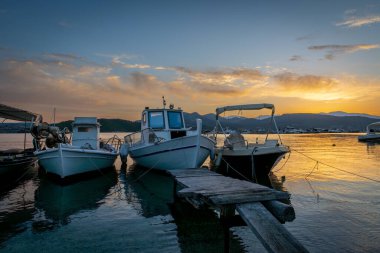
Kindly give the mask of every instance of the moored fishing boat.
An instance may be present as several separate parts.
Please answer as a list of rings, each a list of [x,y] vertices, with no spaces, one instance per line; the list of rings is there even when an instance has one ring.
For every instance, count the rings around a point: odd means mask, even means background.
[[[166,103],[164,99],[164,105],[162,109],[150,109],[147,107],[142,111],[141,126],[141,132],[133,133],[124,137],[125,143],[127,147],[129,156],[139,165],[150,169],[167,170],[195,168],[199,168],[204,162],[210,154],[213,154],[215,142],[202,134],[202,122],[199,118],[197,121],[197,127],[196,131],[186,128],[182,109],[175,109],[173,104],[169,108],[165,108]]]
[[[25,122],[25,127],[23,131],[25,135],[24,138],[24,148],[12,148],[0,151],[0,171],[1,181],[4,181],[5,183],[9,183],[10,179],[13,178],[19,177],[25,170],[34,166],[37,159],[33,153],[33,149],[26,148],[26,133],[29,132],[29,124],[34,121],[38,121],[42,118],[41,115],[6,105],[0,103],[0,118],[4,119],[2,123],[6,120],[14,120],[16,121]]]
[[[35,153],[39,160],[38,161],[40,165],[47,173],[56,175],[63,179],[72,176],[95,171],[112,167],[118,155],[117,149],[108,143],[105,144],[99,141],[100,125],[95,117],[76,117],[73,123],[72,145],[69,142],[65,130],[61,131],[55,127],[43,126],[39,126],[38,132],[46,136],[45,147],[41,147]]]
[[[275,108],[273,104],[248,104],[244,105],[237,105],[221,107],[216,109],[216,122],[215,133],[222,132],[225,137],[223,145],[216,148],[216,157],[213,162],[213,166],[216,171],[222,174],[239,178],[256,181],[265,180],[271,170],[289,150],[288,146],[283,145],[280,137],[274,117]],[[264,142],[260,144],[257,140],[254,144],[249,142],[237,131],[232,131],[228,136],[225,132],[220,122],[219,114],[229,111],[258,110],[262,109],[268,109],[272,110],[271,114],[270,121],[275,127],[279,139],[269,139],[269,128],[268,130]]]

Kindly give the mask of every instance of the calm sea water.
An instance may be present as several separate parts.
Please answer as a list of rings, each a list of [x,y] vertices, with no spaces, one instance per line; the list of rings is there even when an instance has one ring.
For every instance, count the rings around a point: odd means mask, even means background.
[[[121,252],[223,252],[223,229],[218,220],[218,214],[211,210],[196,210],[183,203],[173,203],[173,180],[161,174],[146,171],[133,167],[130,159],[126,168],[122,167],[119,159],[115,169],[102,175],[62,186],[39,174],[37,168],[28,171],[20,181],[0,194],[0,252]],[[282,135],[283,143],[291,147],[292,152],[274,168],[275,173],[271,178],[275,187],[289,192],[292,196],[291,200],[296,212],[296,220],[284,226],[311,252],[380,252],[380,183],[353,175],[356,174],[380,181],[380,144],[358,143],[356,134],[305,134],[303,135]],[[247,227],[232,228],[231,252],[264,252],[263,248]],[[23,147],[23,134],[0,134],[0,149],[15,147]],[[257,136],[247,135],[248,139],[255,140]],[[104,139],[114,134],[103,134]],[[28,147],[32,140],[28,137]]]

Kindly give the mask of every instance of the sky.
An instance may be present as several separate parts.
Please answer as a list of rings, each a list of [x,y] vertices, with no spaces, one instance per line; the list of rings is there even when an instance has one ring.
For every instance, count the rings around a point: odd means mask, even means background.
[[[72,119],[76,116],[95,116],[101,118],[116,118],[138,120],[145,105],[154,108],[162,107],[162,98],[187,112],[213,113],[217,107],[236,104],[273,103],[276,107],[276,114],[295,113],[314,113],[340,111],[380,115],[380,0],[345,0],[297,1],[251,0],[219,1],[215,0],[137,1],[69,1],[31,1],[1,0],[0,5],[0,103],[42,114],[47,122],[52,120],[55,107],[57,121]]]

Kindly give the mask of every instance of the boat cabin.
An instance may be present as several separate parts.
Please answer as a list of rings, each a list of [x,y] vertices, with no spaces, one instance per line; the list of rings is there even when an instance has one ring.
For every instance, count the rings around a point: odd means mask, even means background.
[[[88,149],[99,149],[99,140],[98,142],[100,135],[100,125],[97,121],[97,117],[75,117],[73,124],[72,123],[73,128],[72,145],[82,147]]]
[[[143,130],[152,129],[158,138],[162,138],[167,140],[176,138],[186,136],[187,132],[183,115],[183,111],[180,109],[173,109],[171,105],[171,109],[151,109],[147,108],[142,112],[141,125],[141,132],[148,132]]]

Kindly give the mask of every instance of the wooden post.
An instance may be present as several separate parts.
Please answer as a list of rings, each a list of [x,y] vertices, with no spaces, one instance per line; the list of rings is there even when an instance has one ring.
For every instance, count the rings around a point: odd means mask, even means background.
[[[224,205],[221,209],[220,218],[222,223],[224,235],[224,251],[225,253],[229,253],[230,251],[230,228],[232,217],[234,217],[235,213],[235,205]]]
[[[295,218],[295,212],[293,206],[284,203],[279,201],[273,200],[269,201],[263,201],[262,203],[279,222],[283,224],[286,222],[290,222],[294,220]]]
[[[243,219],[265,248],[269,252],[295,253],[308,252],[306,248],[304,248],[302,244],[299,243],[297,239],[288,232],[271,214],[260,202],[251,203],[239,204],[236,206],[237,210]]]
[[[229,253],[230,251],[230,233],[229,226],[228,226],[225,224],[223,224],[224,240],[224,253]]]
[[[174,180],[173,185],[173,199],[174,203],[178,198],[177,193],[177,184],[178,184],[176,180]]]

